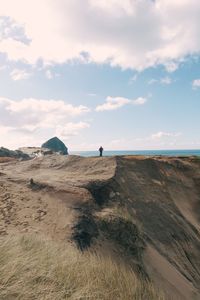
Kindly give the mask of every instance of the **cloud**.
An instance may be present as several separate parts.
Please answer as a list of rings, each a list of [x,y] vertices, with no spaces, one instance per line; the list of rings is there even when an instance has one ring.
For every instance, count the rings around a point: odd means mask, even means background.
[[[62,100],[25,99],[19,100],[17,101],[5,98],[0,98],[0,125],[1,143],[14,147],[22,145],[21,143],[26,141],[26,145],[38,143],[40,143],[47,139],[47,137],[51,137],[55,135],[58,135],[67,141],[71,137],[78,134],[83,129],[88,128],[90,124],[81,120],[75,121],[72,119],[79,118],[90,111],[89,108],[81,105],[75,106],[66,103]]]
[[[10,74],[11,77],[14,81],[23,80],[27,79],[31,77],[32,73],[28,72],[25,70],[18,69],[14,69]]]
[[[76,123],[70,122],[63,126],[57,126],[56,131],[56,135],[57,135],[66,139],[66,138],[69,139],[70,137],[78,135],[80,130],[87,128],[91,127],[90,126],[87,122],[80,122]]]
[[[30,41],[26,35],[22,24],[19,24],[14,20],[8,16],[0,16],[0,41],[3,40],[9,39],[10,38],[16,41],[18,41],[25,44],[29,44],[30,42]],[[0,3],[1,5],[1,1]]]
[[[193,79],[192,85],[194,89],[199,88],[200,86],[200,79],[195,79],[194,81]]]
[[[89,0],[85,1],[79,0],[70,1],[62,0],[58,1],[50,0],[37,1],[33,0],[0,0],[0,9],[2,17],[0,25],[1,38],[0,45],[0,52],[6,53],[9,60],[22,60],[34,65],[40,58],[47,64],[55,64],[67,62],[75,59],[84,62],[105,63],[123,68],[132,68],[140,71],[146,68],[162,64],[170,72],[175,71],[182,60],[189,55],[198,54],[200,50],[200,29],[199,24],[200,4],[199,0],[158,0],[154,1],[146,0],[112,0],[108,1],[102,0]]]
[[[9,131],[13,129],[13,127],[3,126],[0,125],[0,134],[3,135],[9,133]]]
[[[177,62],[171,61],[167,61],[169,62],[164,63],[166,70],[170,73],[171,73],[177,70],[179,66],[179,63]],[[179,59],[180,63],[182,60],[183,59]]]
[[[58,73],[54,73],[49,69],[48,68],[45,72],[45,77],[50,80],[57,77],[60,77],[60,74]]]
[[[181,133],[177,132],[179,133],[164,132],[160,131],[154,134],[152,134],[150,138],[153,140],[159,140],[163,138],[173,137],[177,137],[181,135]]]
[[[142,105],[146,103],[147,99],[142,97],[138,97],[138,98],[134,100],[133,99],[131,103],[134,105]]]
[[[130,85],[137,81],[138,75],[139,74],[136,74],[129,79],[129,83]]]
[[[168,77],[161,78],[160,82],[162,83],[160,84],[169,85],[173,82],[171,78],[167,76]]]
[[[102,111],[115,110],[129,103],[130,103],[131,100],[127,99],[128,98],[118,97],[112,97],[108,96],[105,103],[96,107],[96,111]]]
[[[46,70],[45,75],[47,79],[52,79],[53,78],[53,74],[52,74],[51,70]]]
[[[131,136],[124,135],[124,137],[117,137],[117,135],[115,139],[108,139],[104,136],[100,136],[98,142],[94,143],[76,143],[75,148],[79,150],[81,149],[86,151],[93,150],[97,151],[100,145],[103,145],[105,151],[108,150],[123,150],[127,149],[132,150],[151,150],[155,149],[159,150],[164,149],[174,149],[178,148],[187,149],[183,147],[187,144],[181,139],[182,135],[180,132],[166,132],[158,131],[157,133],[144,137],[134,138],[130,135]],[[199,144],[199,141],[196,141],[195,147],[197,148]]]
[[[160,80],[156,79],[153,78],[149,80],[148,83],[150,85],[155,84],[153,83],[158,83],[159,81]]]
[[[87,95],[91,97],[96,97],[98,95],[95,93],[88,93]]]
[[[175,149],[178,147],[184,149],[182,146],[183,146],[183,140],[181,137],[183,136],[181,132],[160,131],[153,133],[145,137],[142,137],[136,138],[132,140],[130,139],[124,142],[123,144],[128,146],[129,149],[136,149],[140,150],[143,149],[150,150],[155,149],[159,150],[164,149]]]
[[[42,117],[42,118],[49,114],[53,114],[56,117],[62,116],[64,118],[67,116],[76,116],[81,115],[90,111],[91,110],[87,107],[82,105],[76,106],[71,105],[73,104],[68,104],[66,103],[62,100],[47,100],[30,98],[28,99],[23,99],[19,101],[16,101],[4,98],[0,98],[0,103],[4,104],[7,111],[13,114],[22,113],[26,113],[33,112],[36,117],[38,113],[38,118]]]
[[[136,98],[138,99],[132,100],[122,97],[114,97],[108,96],[105,103],[96,107],[96,111],[100,112],[101,111],[106,111],[115,110],[120,108],[128,104],[139,105],[144,105],[147,100],[148,99],[141,97]]]
[[[148,83],[150,85],[157,83],[164,85],[169,85],[173,83],[173,80],[168,76],[158,79],[154,79],[154,78],[149,80]]]

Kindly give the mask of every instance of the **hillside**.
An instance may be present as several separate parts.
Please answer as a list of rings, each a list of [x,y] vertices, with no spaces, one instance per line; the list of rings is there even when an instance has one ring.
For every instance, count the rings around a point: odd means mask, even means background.
[[[88,248],[93,253],[105,258],[110,257],[112,261],[134,271],[141,278],[152,281],[156,287],[164,291],[166,299],[200,299],[200,197],[200,160],[194,157],[186,158],[151,157],[95,157],[85,158],[77,156],[70,156],[49,155],[26,161],[13,161],[0,164],[0,236],[2,240],[15,235],[34,234],[43,235],[55,243],[68,243],[87,253]]]

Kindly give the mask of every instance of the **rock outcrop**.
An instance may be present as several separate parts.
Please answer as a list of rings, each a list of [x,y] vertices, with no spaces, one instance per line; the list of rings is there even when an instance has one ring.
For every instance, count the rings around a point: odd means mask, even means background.
[[[42,156],[55,154],[55,152],[49,149],[38,147],[23,147],[19,148],[19,150],[26,154],[28,154],[31,158],[38,157]]]
[[[55,137],[54,137],[50,139],[43,144],[42,143],[42,148],[46,148],[52,150],[52,151],[57,152],[63,155],[68,155],[68,149],[65,145],[59,138]]]
[[[30,158],[29,155],[26,154],[19,150],[15,150],[15,151],[7,149],[8,148],[0,147],[0,157],[7,157],[12,158],[21,159],[25,160]]]

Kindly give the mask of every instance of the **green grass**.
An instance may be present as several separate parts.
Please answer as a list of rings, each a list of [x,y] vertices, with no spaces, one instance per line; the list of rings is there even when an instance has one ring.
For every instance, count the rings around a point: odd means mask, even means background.
[[[71,245],[67,244],[55,243],[55,242],[34,236],[21,236],[17,237],[9,237],[1,239],[0,250],[0,300],[41,300],[57,300],[68,299],[73,300],[78,299],[117,300],[115,299],[132,300],[146,299],[151,300],[163,300],[164,298],[158,294],[150,283],[144,282],[138,279],[132,271],[121,265],[117,265],[109,258],[103,258],[89,252],[81,253]]]

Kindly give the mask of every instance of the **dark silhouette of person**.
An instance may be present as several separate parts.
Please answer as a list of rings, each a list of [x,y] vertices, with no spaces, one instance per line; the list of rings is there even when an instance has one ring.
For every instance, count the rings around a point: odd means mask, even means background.
[[[100,155],[101,158],[103,153],[103,148],[102,145],[99,149]]]

